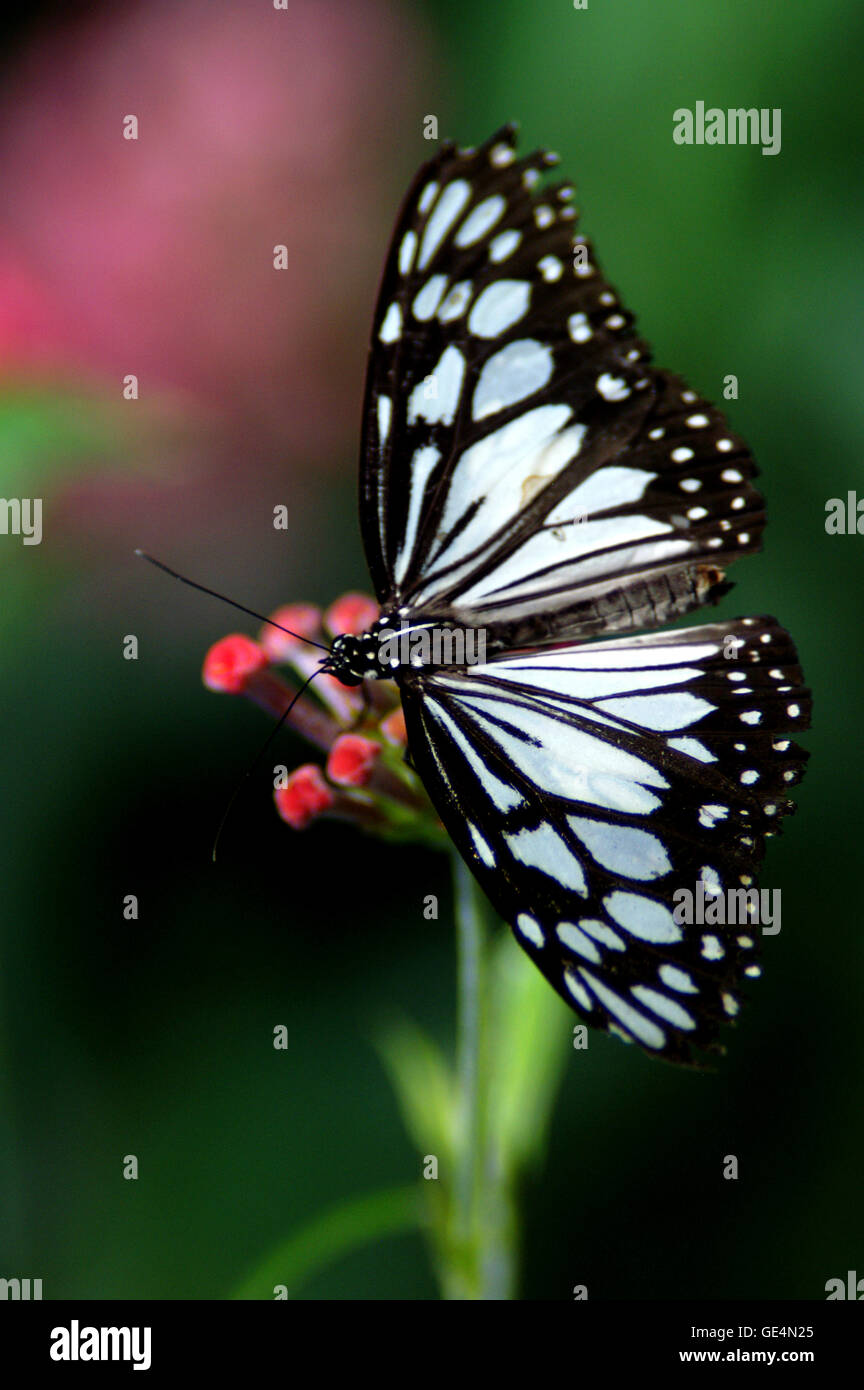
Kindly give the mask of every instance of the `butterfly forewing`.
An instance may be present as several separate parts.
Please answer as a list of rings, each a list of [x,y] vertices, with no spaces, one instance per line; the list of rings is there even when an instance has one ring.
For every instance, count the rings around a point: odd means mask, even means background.
[[[653,625],[706,601],[735,555],[757,548],[764,520],[749,453],[718,412],[677,379],[650,366],[648,349],[634,334],[632,319],[601,274],[589,243],[575,235],[570,188],[539,183],[552,158],[541,152],[518,161],[508,127],[474,152],[445,147],[418,175],[398,220],[376,310],[366,401],[361,486],[364,540],[376,590],[382,602],[485,626],[500,646],[527,640]]]
[[[789,637],[770,619],[747,619],[651,636],[515,653],[476,667],[407,676],[403,699],[413,755],[442,820],[489,896],[553,986],[593,1025],[616,1030],[649,1050],[681,1063],[715,1042],[719,1025],[737,1014],[741,983],[757,973],[758,927],[747,914],[766,839],[793,807],[786,794],[800,777],[806,755],[792,736],[809,721],[809,700]],[[687,926],[675,917],[680,889],[704,900],[735,889],[736,925]]]

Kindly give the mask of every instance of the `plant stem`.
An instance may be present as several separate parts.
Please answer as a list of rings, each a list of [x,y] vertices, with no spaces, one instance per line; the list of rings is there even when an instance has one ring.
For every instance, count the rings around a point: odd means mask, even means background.
[[[462,1138],[459,1167],[456,1175],[455,1202],[460,1227],[466,1236],[470,1233],[475,1211],[478,1168],[484,1146],[484,1130],[480,1089],[483,993],[486,982],[487,946],[482,915],[475,881],[460,856],[454,856],[454,892],[457,945],[457,1072],[460,1103],[460,1130]]]
[[[458,977],[457,1000],[457,1080],[459,1096],[458,1152],[454,1186],[453,1257],[444,1273],[445,1295],[448,1299],[493,1300],[512,1298],[515,1279],[514,1220],[507,1176],[498,1160],[497,1147],[489,1126],[493,1063],[489,1035],[489,959],[491,943],[486,925],[487,902],[459,854],[453,854]]]

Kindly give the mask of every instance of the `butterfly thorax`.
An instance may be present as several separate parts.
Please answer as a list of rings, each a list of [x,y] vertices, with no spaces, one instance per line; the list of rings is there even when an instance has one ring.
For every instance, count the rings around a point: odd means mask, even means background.
[[[450,621],[408,615],[404,609],[387,611],[366,631],[360,635],[344,634],[334,640],[326,668],[344,684],[355,685],[366,679],[391,679],[403,668],[435,668],[471,665],[486,660],[486,634],[484,629],[464,627]]]

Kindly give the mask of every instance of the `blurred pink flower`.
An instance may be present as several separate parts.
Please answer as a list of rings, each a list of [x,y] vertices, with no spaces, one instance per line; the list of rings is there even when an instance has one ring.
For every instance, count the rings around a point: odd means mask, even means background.
[[[239,441],[252,467],[278,463],[319,468],[356,437],[371,299],[388,213],[403,170],[391,170],[394,124],[415,119],[410,79],[420,38],[404,9],[383,0],[290,0],[288,10],[227,0],[159,1],[103,10],[37,38],[7,78],[0,102],[0,159],[4,188],[0,224],[0,361],[100,379],[118,399],[124,375],[137,374],[143,402],[165,391],[220,422],[225,457],[235,457]],[[138,117],[139,139],[123,139],[125,116]],[[273,247],[287,246],[287,270],[273,269]]]

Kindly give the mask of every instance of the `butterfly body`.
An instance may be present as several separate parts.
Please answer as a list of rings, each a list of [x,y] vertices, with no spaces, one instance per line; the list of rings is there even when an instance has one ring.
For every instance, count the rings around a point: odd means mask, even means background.
[[[399,214],[375,312],[365,404],[360,493],[362,536],[383,617],[367,633],[335,642],[326,667],[347,683],[387,676],[400,684],[412,760],[455,844],[524,949],[581,1018],[671,1061],[690,1062],[738,1012],[741,984],[759,973],[753,887],[766,840],[793,806],[786,794],[802,774],[806,754],[789,735],[808,726],[809,699],[791,640],[772,618],[744,618],[659,633],[658,627],[724,595],[727,565],[759,548],[765,520],[753,459],[720,412],[673,374],[657,368],[584,238],[575,234],[569,187],[540,182],[554,160],[543,151],[518,161],[509,126],[474,151],[445,146],[419,173]],[[674,910],[681,892],[698,890],[725,908],[688,927]],[[467,657],[442,659],[440,653],[461,636]]]

